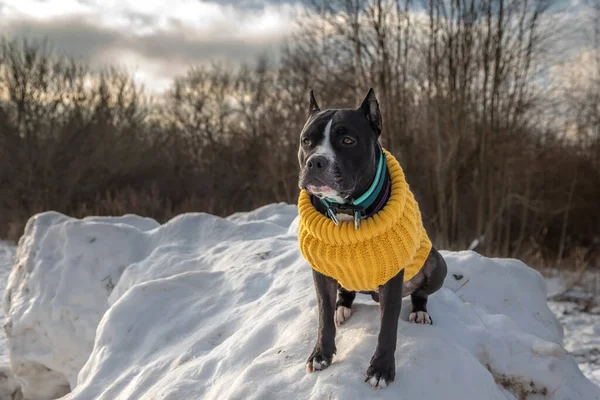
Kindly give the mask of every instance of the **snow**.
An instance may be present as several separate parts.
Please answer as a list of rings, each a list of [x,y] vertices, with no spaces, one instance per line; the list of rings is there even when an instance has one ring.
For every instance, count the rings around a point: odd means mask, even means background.
[[[5,241],[0,241],[0,296],[2,296],[14,258],[16,250],[16,247],[12,243]],[[0,365],[8,362],[8,355],[6,350],[5,335],[0,335]],[[0,308],[0,319],[4,320],[4,310]]]
[[[565,347],[575,358],[578,363],[580,368],[585,375],[596,384],[600,386],[600,315],[597,310],[593,313],[580,311],[578,305],[572,302],[549,302],[549,306],[558,317],[565,329]]]
[[[13,371],[21,385],[25,398],[32,399],[54,397],[68,393],[70,387],[75,386],[78,374],[92,350],[97,326],[108,307],[108,297],[121,274],[128,265],[147,257],[144,232],[159,225],[154,221],[131,216],[112,218],[95,217],[82,220],[72,219],[54,211],[37,215],[30,219],[20,240],[14,267],[11,272],[4,295],[5,329]]]
[[[6,344],[5,336],[0,334],[0,399],[11,399],[9,400],[18,399],[20,394],[20,387],[15,378],[10,367]],[[16,247],[10,242],[0,240],[0,296],[2,296],[6,283],[14,258]],[[4,315],[3,310],[0,310],[0,318],[4,320]]]
[[[551,270],[543,272],[548,275],[546,279],[547,287],[548,303],[550,308],[555,314],[564,327],[565,333],[564,343],[565,347],[575,358],[584,374],[596,384],[600,386],[600,299],[597,295],[599,291],[600,272],[594,270],[578,271],[574,272]]]
[[[379,306],[366,296],[358,296],[349,319],[337,332],[337,353],[331,366],[323,371],[305,374],[305,361],[316,341],[317,310],[310,268],[298,252],[296,206],[279,203],[223,219],[207,214],[184,214],[163,225],[138,217],[72,219],[54,212],[38,214],[28,222],[4,296],[5,326],[12,367],[27,399],[52,399],[72,390],[64,399],[251,399],[306,398],[357,399],[374,394],[363,378],[376,343],[379,326]],[[563,347],[563,327],[546,305],[545,282],[541,275],[517,260],[484,258],[471,251],[443,253],[450,269],[444,287],[430,298],[429,311],[434,325],[409,324],[409,298],[403,303],[396,356],[396,381],[375,394],[379,398],[471,400],[490,399],[600,399],[600,389],[582,375],[574,359]]]

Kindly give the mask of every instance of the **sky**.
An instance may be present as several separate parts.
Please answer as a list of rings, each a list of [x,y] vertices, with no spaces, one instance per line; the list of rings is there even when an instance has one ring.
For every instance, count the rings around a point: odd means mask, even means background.
[[[158,93],[168,88],[174,77],[184,74],[191,65],[207,64],[215,60],[252,62],[263,54],[275,55],[285,39],[295,28],[295,15],[301,11],[301,0],[225,0],[215,1],[193,0],[0,0],[0,35],[10,38],[26,37],[42,39],[47,38],[54,49],[59,53],[85,61],[95,68],[111,65],[123,67],[131,71],[136,81],[144,85],[149,91]],[[564,0],[568,10],[565,15],[586,17],[580,7],[600,0]],[[566,55],[569,51],[562,50],[557,52],[559,58],[571,61]],[[579,49],[579,45],[572,46],[570,41],[562,41],[574,49]]]
[[[0,35],[10,38],[26,36],[32,38],[47,39],[58,53],[84,60],[94,67],[113,65],[124,67],[133,72],[135,79],[149,90],[157,92],[165,90],[175,76],[183,74],[190,65],[209,63],[213,60],[253,61],[261,54],[274,54],[294,28],[293,18],[299,7],[297,1],[233,0],[216,1],[184,0],[0,0]]]

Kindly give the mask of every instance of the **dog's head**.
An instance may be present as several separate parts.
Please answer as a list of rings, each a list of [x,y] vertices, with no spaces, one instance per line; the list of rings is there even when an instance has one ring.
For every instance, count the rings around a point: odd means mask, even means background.
[[[309,116],[301,132],[298,157],[300,165],[299,187],[320,198],[328,198],[340,203],[349,203],[368,189],[377,169],[378,146],[377,142],[382,130],[382,118],[374,91],[370,89],[366,97],[357,109],[334,109],[321,111],[315,99],[313,91],[310,92]]]

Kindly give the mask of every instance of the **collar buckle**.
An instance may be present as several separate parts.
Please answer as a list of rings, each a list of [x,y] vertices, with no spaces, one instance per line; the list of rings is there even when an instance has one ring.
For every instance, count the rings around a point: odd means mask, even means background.
[[[339,221],[336,215],[337,211],[340,210],[351,211],[353,216],[355,229],[357,230],[359,229],[361,220],[365,214],[365,208],[362,206],[350,204],[340,204],[332,203],[324,199],[321,200],[324,205],[325,205],[326,209],[327,216],[333,221],[335,225],[339,225]]]
[[[352,204],[339,204],[336,208],[342,210],[351,211],[353,216],[355,229],[357,230],[359,229],[361,220],[366,216],[366,210],[364,206]]]
[[[334,223],[336,226],[339,225],[339,221],[336,216],[336,213],[331,206],[332,205],[327,205],[327,213],[329,217]]]
[[[355,210],[354,213],[354,222],[355,230],[358,230],[360,226],[360,224],[362,217],[362,212],[358,210]]]

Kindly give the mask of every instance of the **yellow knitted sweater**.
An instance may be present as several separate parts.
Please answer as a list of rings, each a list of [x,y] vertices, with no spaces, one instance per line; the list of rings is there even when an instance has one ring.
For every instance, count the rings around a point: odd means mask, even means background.
[[[359,229],[355,229],[353,222],[342,222],[338,225],[315,209],[306,190],[302,190],[298,201],[299,217],[299,243],[302,254],[316,271],[335,279],[347,290],[364,291],[375,290],[404,269],[404,281],[408,280],[418,273],[429,254],[432,245],[423,226],[420,211],[398,162],[388,151],[384,150],[386,156],[388,169],[391,180],[391,195],[383,209],[373,216],[362,221]]]

